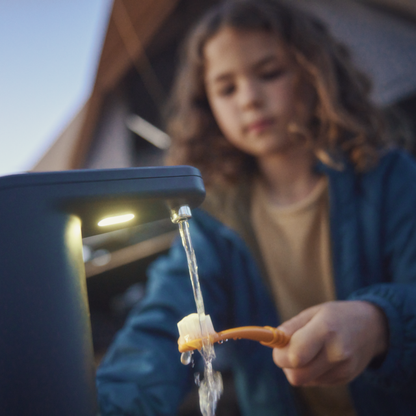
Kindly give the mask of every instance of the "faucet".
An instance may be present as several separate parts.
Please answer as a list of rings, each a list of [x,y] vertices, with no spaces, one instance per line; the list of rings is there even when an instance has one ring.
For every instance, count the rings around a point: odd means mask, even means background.
[[[187,205],[183,205],[176,209],[172,209],[171,220],[173,223],[177,224],[185,220],[189,220],[192,216],[190,207]]]
[[[98,415],[95,387],[95,373],[91,332],[82,249],[82,238],[119,228],[121,224],[109,225],[107,229],[98,225],[99,219],[130,218],[129,226],[169,217],[175,222],[190,218],[192,209],[201,204],[205,196],[204,186],[199,170],[189,166],[79,170],[61,172],[27,173],[0,177],[0,413],[10,416],[94,416]]]

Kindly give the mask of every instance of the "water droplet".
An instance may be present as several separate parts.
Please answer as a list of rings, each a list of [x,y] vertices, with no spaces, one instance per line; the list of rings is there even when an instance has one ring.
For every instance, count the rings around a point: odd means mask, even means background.
[[[199,386],[200,386],[200,373],[198,372],[197,371],[194,375],[194,380],[196,385]]]
[[[186,351],[181,354],[181,359],[180,359],[182,364],[187,365],[191,362],[192,354],[192,352],[190,351]]]

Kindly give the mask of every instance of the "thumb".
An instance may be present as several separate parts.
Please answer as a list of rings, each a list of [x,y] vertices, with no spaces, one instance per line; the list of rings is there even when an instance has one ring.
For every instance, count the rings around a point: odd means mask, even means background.
[[[317,305],[304,310],[294,317],[286,321],[277,328],[282,331],[288,335],[288,336],[292,336],[295,332],[306,325],[313,317],[316,313],[320,305]]]

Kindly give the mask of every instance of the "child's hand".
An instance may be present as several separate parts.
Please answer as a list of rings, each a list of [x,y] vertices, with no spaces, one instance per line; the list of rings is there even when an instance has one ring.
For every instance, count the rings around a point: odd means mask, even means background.
[[[278,327],[291,336],[291,340],[286,347],[273,349],[273,359],[276,365],[282,368],[291,384],[297,386],[308,386],[346,384],[357,376],[365,369],[372,359],[385,353],[388,345],[388,331],[386,318],[381,310],[376,306],[370,303],[362,301],[338,301],[324,303],[307,309]]]

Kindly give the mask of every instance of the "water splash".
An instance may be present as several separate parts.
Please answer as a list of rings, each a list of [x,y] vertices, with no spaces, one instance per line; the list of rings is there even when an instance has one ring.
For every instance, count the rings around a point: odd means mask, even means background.
[[[216,406],[221,395],[223,390],[223,385],[221,373],[212,370],[212,364],[208,362],[208,370],[206,365],[205,367],[204,374],[204,379],[200,383],[199,387],[199,391],[200,409],[203,416],[211,416],[215,415]]]

